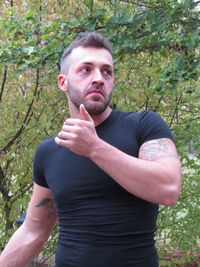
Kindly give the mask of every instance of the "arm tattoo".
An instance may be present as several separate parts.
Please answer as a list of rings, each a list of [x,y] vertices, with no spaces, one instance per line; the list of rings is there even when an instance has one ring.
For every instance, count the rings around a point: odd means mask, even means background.
[[[146,160],[155,161],[162,158],[170,158],[174,159],[179,160],[178,157],[175,146],[171,140],[166,138],[161,138],[163,139],[158,139],[149,141],[145,143],[141,146],[139,154],[139,158]]]
[[[47,214],[47,218],[49,219],[54,215],[55,209],[55,201],[53,199],[49,198],[45,198],[41,200],[35,207],[40,208],[46,206],[48,207]]]
[[[49,198],[45,198],[41,200],[35,207],[41,207],[46,205],[52,201],[53,200]]]

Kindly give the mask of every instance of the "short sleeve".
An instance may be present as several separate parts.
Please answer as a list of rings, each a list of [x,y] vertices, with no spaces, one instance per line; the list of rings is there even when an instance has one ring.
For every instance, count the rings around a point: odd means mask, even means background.
[[[45,178],[43,170],[41,164],[40,156],[41,152],[40,149],[41,151],[41,147],[40,144],[36,151],[33,162],[33,174],[34,182],[39,185],[45,187],[49,188],[48,187],[48,185]]]
[[[168,126],[162,118],[161,116],[156,113],[152,111],[143,111],[145,112],[141,112],[140,115],[138,125],[138,131],[139,137],[138,135],[140,147],[144,142],[145,142],[156,139],[164,138],[168,138],[172,140],[173,142],[173,137]]]

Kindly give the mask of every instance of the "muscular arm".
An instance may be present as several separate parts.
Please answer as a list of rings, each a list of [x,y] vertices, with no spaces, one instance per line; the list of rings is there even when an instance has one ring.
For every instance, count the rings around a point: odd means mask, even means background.
[[[168,205],[173,205],[177,202],[181,186],[181,168],[176,151],[175,144],[169,139],[163,138],[144,143],[141,147],[139,153],[139,158],[132,157],[124,153],[101,140],[98,141],[95,148],[91,154],[91,159],[102,169],[111,176],[114,180],[131,193],[141,198],[154,203]]]
[[[0,266],[7,267],[24,267],[28,265],[40,251],[47,240],[55,225],[56,225],[57,219],[55,205],[52,195],[49,189],[40,186],[34,183],[34,188],[32,197],[28,208],[26,217],[25,221],[22,225],[14,234],[6,246],[0,257]]]

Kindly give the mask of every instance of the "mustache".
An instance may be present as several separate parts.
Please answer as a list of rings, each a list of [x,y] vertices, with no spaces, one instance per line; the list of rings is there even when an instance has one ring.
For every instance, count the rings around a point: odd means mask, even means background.
[[[92,86],[88,88],[88,93],[89,93],[95,90],[99,90],[100,91],[104,94],[104,89],[102,85],[100,84],[96,84],[92,85]]]

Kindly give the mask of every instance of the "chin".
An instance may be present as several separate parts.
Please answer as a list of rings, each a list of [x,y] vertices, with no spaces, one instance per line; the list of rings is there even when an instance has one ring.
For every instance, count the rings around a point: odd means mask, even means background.
[[[105,111],[108,106],[100,105],[102,106],[98,105],[93,106],[95,105],[91,106],[92,105],[85,105],[86,110],[87,110],[90,115],[99,115],[103,113]]]

